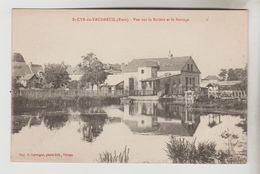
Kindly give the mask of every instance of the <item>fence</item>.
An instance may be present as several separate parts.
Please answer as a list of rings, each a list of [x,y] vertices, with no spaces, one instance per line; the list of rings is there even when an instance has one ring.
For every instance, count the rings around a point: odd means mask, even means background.
[[[129,95],[134,96],[150,96],[157,95],[157,92],[154,90],[130,90],[129,93]]]
[[[247,94],[246,91],[240,90],[223,90],[221,91],[220,92],[220,98],[233,98],[231,99],[238,98],[245,99],[247,98]]]
[[[59,97],[65,98],[84,97],[122,97],[128,95],[127,91],[119,90],[112,91],[92,90],[75,89],[71,90],[53,89],[21,89],[19,90],[13,90],[12,92],[12,96],[15,97],[21,96],[26,98],[37,99],[43,99]]]

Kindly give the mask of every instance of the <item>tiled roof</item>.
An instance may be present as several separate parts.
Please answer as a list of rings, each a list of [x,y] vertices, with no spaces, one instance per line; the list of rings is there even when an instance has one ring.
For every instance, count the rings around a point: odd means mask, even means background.
[[[138,69],[138,67],[144,67],[159,66],[159,71],[178,71],[182,70],[182,69],[186,63],[191,57],[189,56],[185,56],[187,57],[182,57],[164,58],[156,58],[138,59],[134,59],[130,62],[129,62],[127,66],[126,66],[121,70],[124,72],[136,72]]]

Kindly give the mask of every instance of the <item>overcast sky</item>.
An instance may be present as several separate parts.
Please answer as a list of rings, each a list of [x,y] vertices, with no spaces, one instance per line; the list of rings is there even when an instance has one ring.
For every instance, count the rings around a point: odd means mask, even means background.
[[[143,11],[138,11],[134,10],[128,11],[121,10],[117,11],[99,10],[100,11],[86,10],[17,10],[13,12],[13,52],[18,52],[22,54],[27,62],[31,62],[39,64],[56,63],[63,61],[68,64],[75,65],[81,61],[81,56],[91,52],[95,53],[100,60],[105,63],[126,63],[130,61],[134,58],[167,57],[170,49],[174,56],[192,56],[197,64],[203,76],[210,74],[218,74],[221,68],[231,68],[244,67],[247,61],[247,11],[233,11],[179,11],[162,10],[154,11],[147,10]],[[72,21],[72,18],[79,18],[105,17],[117,17],[129,19],[129,22],[78,22]],[[174,22],[135,22],[132,18],[141,18],[148,19],[159,18],[188,19],[188,22],[172,21]]]

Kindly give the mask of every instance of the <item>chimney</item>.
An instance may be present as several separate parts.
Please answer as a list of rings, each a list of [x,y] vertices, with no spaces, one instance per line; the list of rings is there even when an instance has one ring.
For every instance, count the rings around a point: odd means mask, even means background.
[[[172,50],[169,50],[169,54],[168,57],[171,58],[173,57],[173,55],[171,51]]]

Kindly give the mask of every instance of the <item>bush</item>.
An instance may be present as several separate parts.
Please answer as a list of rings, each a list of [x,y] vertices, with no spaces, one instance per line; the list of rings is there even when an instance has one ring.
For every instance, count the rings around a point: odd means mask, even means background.
[[[216,143],[210,142],[206,143],[199,143],[197,149],[197,153],[196,153],[199,163],[214,163],[215,156],[217,151],[216,152],[215,146],[216,148]]]
[[[167,149],[166,151],[168,156],[172,161],[174,163],[215,163],[218,154],[215,148],[216,144],[213,142],[200,142],[196,147],[196,139],[190,142],[191,141],[186,140],[183,138],[177,138],[173,136],[171,136],[170,141],[167,145]],[[224,155],[223,152],[221,155],[222,159]],[[222,162],[220,161],[218,160],[218,162]]]

